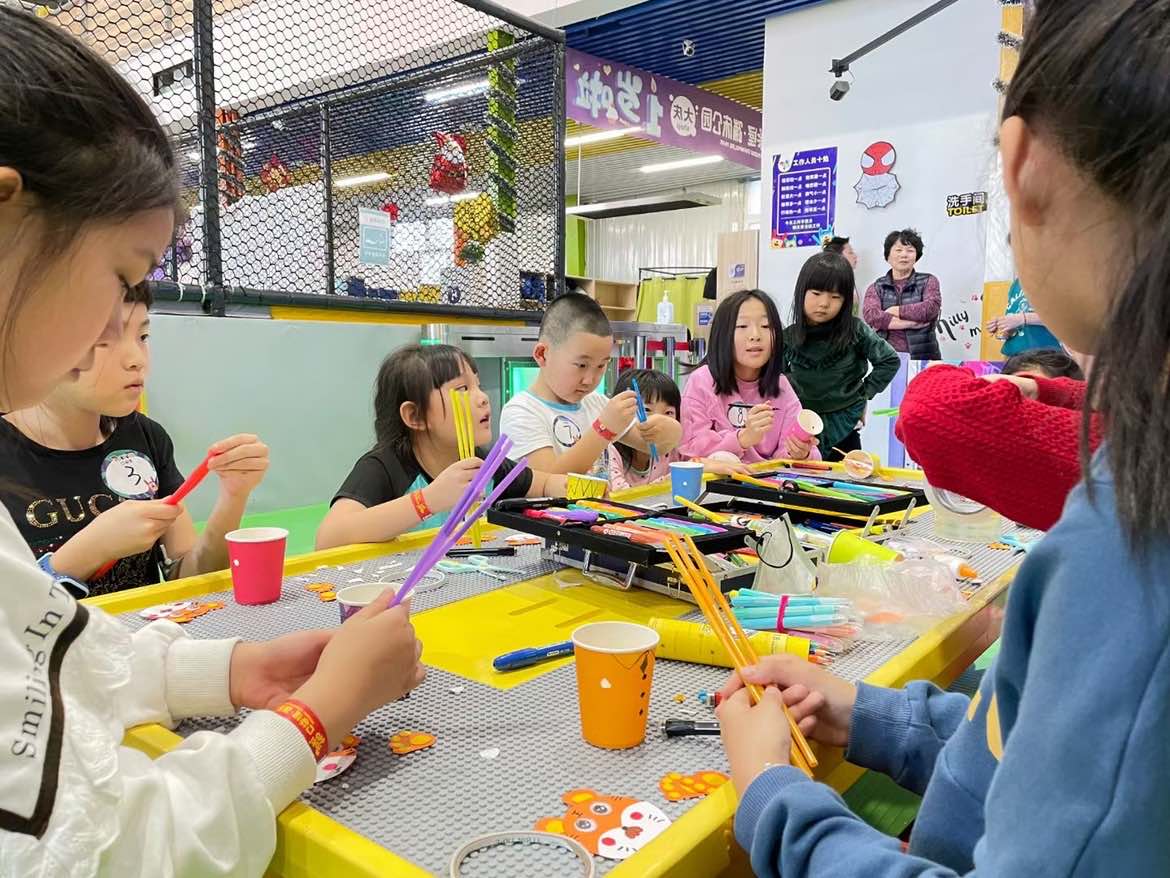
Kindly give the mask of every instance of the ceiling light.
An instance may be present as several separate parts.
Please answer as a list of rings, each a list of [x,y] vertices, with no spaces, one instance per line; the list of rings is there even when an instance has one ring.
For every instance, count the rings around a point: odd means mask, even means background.
[[[428,206],[442,206],[451,203],[456,203],[471,200],[478,197],[481,193],[478,191],[467,191],[450,196],[443,195],[435,196],[425,199],[424,204]]]
[[[642,126],[623,129],[597,132],[567,138],[564,142],[564,147],[569,148],[617,139],[627,135],[643,132]]]
[[[369,174],[347,177],[338,178],[333,181],[333,188],[347,188],[359,186],[382,181],[390,179],[392,175],[387,172],[375,172]]]
[[[709,155],[687,159],[644,165],[639,170],[644,173],[654,173],[718,163],[723,161],[723,156]]]
[[[483,79],[425,93],[423,97],[426,102],[433,103],[439,103],[480,94],[486,92],[489,87],[488,79]]]

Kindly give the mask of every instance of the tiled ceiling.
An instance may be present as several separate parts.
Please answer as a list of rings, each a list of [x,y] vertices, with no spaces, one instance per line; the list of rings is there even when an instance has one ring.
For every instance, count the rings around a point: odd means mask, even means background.
[[[578,196],[578,172],[580,168],[580,204],[631,198],[654,193],[673,191],[715,182],[740,180],[757,177],[758,173],[747,167],[727,161],[716,164],[648,174],[639,170],[643,165],[692,158],[696,154],[687,150],[666,146],[650,145],[642,148],[584,158],[580,163],[574,158],[566,162],[566,194],[571,197]]]
[[[565,28],[569,46],[594,55],[632,65],[692,84],[697,84],[762,70],[764,53],[764,22],[768,18],[825,0],[648,0],[642,3],[569,25]],[[684,39],[694,43],[694,53],[689,57],[682,52]]]

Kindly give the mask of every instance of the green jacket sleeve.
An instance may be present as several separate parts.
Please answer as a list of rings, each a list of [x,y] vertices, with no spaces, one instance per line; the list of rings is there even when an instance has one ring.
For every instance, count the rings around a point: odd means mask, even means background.
[[[897,353],[888,342],[879,336],[863,321],[855,318],[859,335],[858,340],[865,357],[872,367],[863,385],[863,390],[867,399],[872,399],[889,385],[900,368],[900,359]]]

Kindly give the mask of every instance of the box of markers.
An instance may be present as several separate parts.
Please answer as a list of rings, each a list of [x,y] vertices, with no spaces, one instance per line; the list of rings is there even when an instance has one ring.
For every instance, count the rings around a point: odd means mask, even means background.
[[[844,514],[866,519],[876,506],[880,515],[905,511],[912,506],[920,506],[927,503],[923,489],[873,481],[852,481],[821,472],[814,473],[793,469],[783,469],[771,472],[753,473],[749,482],[728,478],[707,483],[705,487],[710,493],[757,500],[832,514]]]
[[[689,535],[703,554],[718,554],[744,548],[747,531],[739,527],[695,521],[682,514],[666,513],[609,500],[574,500],[545,498],[532,500],[508,500],[497,503],[486,515],[490,523],[542,537],[548,542],[577,548],[646,567],[669,562],[669,557],[662,547],[654,542],[654,536],[668,531]]]

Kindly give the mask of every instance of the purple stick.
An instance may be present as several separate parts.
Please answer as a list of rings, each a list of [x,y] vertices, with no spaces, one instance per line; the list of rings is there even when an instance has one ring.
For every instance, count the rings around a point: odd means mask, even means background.
[[[527,467],[527,458],[522,458],[514,467],[497,485],[482,505],[458,528],[444,540],[436,539],[431,548],[416,565],[389,607],[396,606],[409,595],[415,586],[447,552],[494,503],[502,496],[504,492]]]
[[[444,526],[440,533],[449,532],[465,515],[477,497],[481,497],[486,486],[512,447],[513,443],[511,439],[502,433],[468,488],[452,509],[448,518],[448,522],[455,522],[450,528]]]

